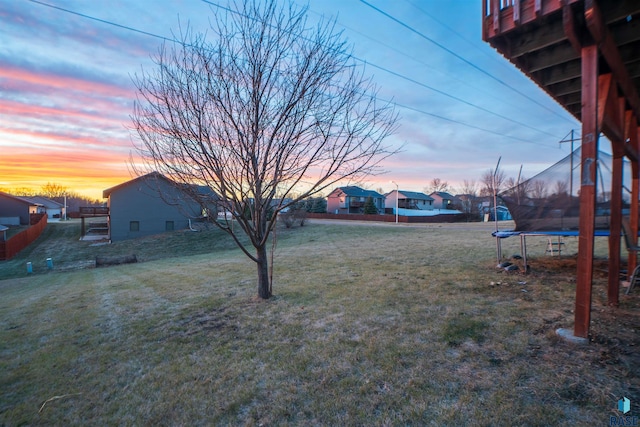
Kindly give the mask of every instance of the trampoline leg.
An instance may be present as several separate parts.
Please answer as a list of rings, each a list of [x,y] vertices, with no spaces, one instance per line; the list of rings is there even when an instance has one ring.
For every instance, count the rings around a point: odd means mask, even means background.
[[[523,258],[523,265],[525,273],[526,275],[528,272],[527,256],[526,245],[526,236],[523,234],[520,235],[521,241],[521,251]]]
[[[635,284],[640,278],[640,265],[639,265],[637,266],[636,266],[630,278],[629,279],[629,285],[625,293],[627,295],[630,293]]]

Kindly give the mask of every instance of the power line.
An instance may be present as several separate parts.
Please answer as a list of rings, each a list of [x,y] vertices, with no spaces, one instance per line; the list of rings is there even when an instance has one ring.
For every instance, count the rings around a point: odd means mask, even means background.
[[[401,104],[393,101],[376,98],[378,100],[392,104],[400,108],[406,109],[426,115],[442,120],[485,132],[502,137],[504,137],[526,143],[552,148],[551,146],[528,140],[514,136],[505,134],[489,129],[481,127],[449,118],[432,113],[419,109]]]
[[[163,40],[168,41],[177,42],[176,40],[134,28],[98,18],[78,12],[36,0],[28,0],[33,3],[48,7],[88,19],[117,27],[123,29],[131,31]]]
[[[390,45],[361,32],[340,22],[337,23],[344,28],[376,43],[432,70],[486,95],[505,104],[514,108],[520,108],[521,106],[516,105],[496,96],[491,92],[480,87],[474,86],[467,81],[459,78],[454,74],[448,74],[413,56],[409,55]],[[466,104],[520,125],[527,127],[541,133],[557,138],[557,135],[545,131],[528,125],[511,119],[500,114],[478,106],[472,103],[456,97],[420,82],[411,79],[405,76],[378,65],[358,58],[354,56],[353,58],[386,72],[409,81]],[[493,57],[485,52],[484,53],[495,61],[502,64]],[[323,17],[320,13],[310,10],[310,12]],[[418,8],[421,11],[426,14],[422,9]],[[471,42],[463,38],[466,41],[471,44]],[[447,28],[444,24],[440,24]]]
[[[495,81],[519,94],[554,114],[568,121],[572,121],[553,110],[503,81],[494,76],[460,55],[445,46],[422,33],[414,28],[377,7],[369,3],[365,0],[361,0],[359,1],[379,13],[395,22],[417,35],[432,43],[470,66]]]
[[[370,62],[362,61],[366,64],[408,81],[412,83],[423,87],[445,96],[457,101],[478,109],[524,127],[526,127],[535,131],[546,134],[555,138],[556,136],[550,133],[518,121],[494,112],[483,107],[479,106],[460,98],[435,88],[426,84],[402,75],[386,68]]]
[[[558,136],[508,117],[460,98],[421,82],[404,75],[396,72],[384,67],[352,55],[352,58],[366,65],[369,65],[373,67],[405,80],[409,82],[430,90],[459,102],[500,118],[513,123],[533,130],[537,132],[545,134],[554,138]],[[200,0],[203,2],[229,12],[242,16],[248,17],[242,13],[220,5],[210,0]]]
[[[427,12],[425,9],[410,0],[404,0],[404,1],[418,10],[462,40],[464,41],[473,48],[477,49],[487,57],[497,64],[505,67],[506,63],[497,59],[495,55],[490,55],[487,51],[483,49],[479,49],[478,44],[470,40],[462,35],[456,30],[440,20],[432,14]],[[509,67],[510,71],[512,69]]]
[[[80,17],[144,35],[156,38],[165,41],[185,45],[184,42],[131,27],[64,8],[46,3],[38,0],[28,0],[34,3],[43,6],[48,7]],[[434,91],[450,98],[499,117],[512,122],[552,136],[555,136],[548,133],[498,114],[444,92],[383,67],[356,57],[352,56],[354,59],[406,80],[410,82]],[[396,106],[445,121],[453,123],[499,136],[528,143],[546,146],[546,145],[498,132],[460,121],[394,102],[381,99],[374,96],[371,98],[392,104]],[[233,13],[242,15],[241,13],[207,0],[202,0],[203,2],[227,11]]]

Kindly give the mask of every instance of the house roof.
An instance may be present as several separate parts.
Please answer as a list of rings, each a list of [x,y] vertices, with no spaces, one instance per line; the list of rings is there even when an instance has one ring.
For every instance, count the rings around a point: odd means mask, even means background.
[[[430,194],[432,195],[431,196],[435,195],[442,199],[454,199],[454,196],[449,193],[445,192],[434,192]]]
[[[431,201],[435,200],[433,198],[425,194],[420,192],[416,192],[400,190],[398,193],[402,196],[407,199],[422,200]]]
[[[16,196],[3,192],[0,191],[0,197],[3,197],[11,199],[25,204],[30,206],[37,205],[38,205],[38,203],[34,203],[30,201],[23,197]]]
[[[137,177],[131,180],[122,183],[110,188],[103,190],[103,198],[108,198],[113,192],[126,187],[133,184],[137,182],[144,181],[150,178],[155,178],[155,179],[159,178],[167,180],[168,179],[158,172],[151,172],[151,173]]]
[[[355,197],[367,197],[380,198],[384,198],[384,196],[377,192],[372,190],[366,190],[356,186],[347,186],[343,187],[340,187],[334,190],[332,194],[338,190],[343,192],[346,196]]]
[[[163,180],[172,185],[176,185],[176,183],[158,172],[154,171],[145,175],[140,176],[110,188],[103,190],[103,198],[109,198],[113,192],[139,182],[145,181],[150,179]],[[189,185],[181,186],[184,187],[189,186],[196,190],[194,191],[202,196],[208,195],[215,196],[217,199],[217,195],[209,187],[200,185],[191,184]]]
[[[49,209],[56,209],[64,207],[64,205],[60,203],[45,197],[39,196],[34,196],[32,197],[20,197],[20,198],[29,202],[36,205],[41,205]]]

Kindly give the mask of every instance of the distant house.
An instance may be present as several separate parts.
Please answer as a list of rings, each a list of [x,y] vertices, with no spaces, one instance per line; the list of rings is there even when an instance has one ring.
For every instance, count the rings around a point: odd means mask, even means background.
[[[0,224],[5,225],[30,225],[30,220],[31,214],[42,213],[46,213],[45,208],[41,204],[32,202],[23,197],[14,196],[0,191]]]
[[[507,207],[502,205],[495,206],[494,208],[493,203],[489,204],[491,205],[483,206],[481,211],[483,219],[486,221],[495,221],[497,216],[497,221],[502,221],[513,220],[511,213]]]
[[[456,200],[454,196],[446,192],[434,192],[429,195],[434,199],[433,205],[435,209],[454,209],[454,203]]]
[[[55,219],[63,218],[65,209],[64,205],[60,203],[45,197],[39,196],[35,196],[31,197],[19,197],[32,203],[33,203],[34,207],[38,207],[46,213],[49,219],[49,223],[52,219],[57,218]],[[41,212],[31,212],[34,213],[43,213]]]
[[[385,205],[385,197],[376,191],[366,190],[356,186],[346,186],[334,189],[327,197],[327,212],[338,214],[360,214],[364,212],[364,206],[368,197],[372,197],[375,206],[378,212],[383,212]]]
[[[423,193],[401,190],[394,190],[385,195],[385,207],[388,209],[395,209],[396,205],[396,196],[397,198],[397,205],[399,209],[424,210],[432,210],[433,208],[434,198],[431,197]]]
[[[455,208],[462,212],[466,214],[471,218],[475,217],[479,219],[482,218],[482,213],[484,198],[471,194],[458,194],[454,196],[455,198]]]
[[[123,240],[156,234],[164,232],[189,228],[191,221],[202,217],[203,213],[217,215],[213,201],[218,197],[207,187],[196,187],[197,191],[211,200],[212,204],[205,206],[197,202],[186,193],[184,188],[159,173],[152,172],[103,191],[103,197],[108,199],[109,216],[108,225],[109,239],[113,241]]]

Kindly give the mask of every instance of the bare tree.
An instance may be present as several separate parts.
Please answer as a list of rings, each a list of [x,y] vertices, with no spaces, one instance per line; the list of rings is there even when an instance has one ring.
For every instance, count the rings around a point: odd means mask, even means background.
[[[542,199],[546,197],[547,197],[547,185],[546,181],[542,180],[534,180],[532,185],[531,192],[532,198],[537,199]]]
[[[15,187],[17,188],[7,189],[4,191],[8,193],[16,196],[20,196],[31,197],[37,195],[37,191],[31,188],[27,187]]]
[[[558,180],[557,180],[554,187],[554,194],[559,195],[568,195],[569,191],[569,185],[568,181]]]
[[[500,192],[503,188],[506,177],[504,172],[499,169],[495,172],[494,169],[489,169],[482,175],[480,181],[482,186],[480,192],[481,196],[494,196],[494,189],[496,194]]]
[[[39,194],[50,199],[63,198],[64,196],[69,194],[68,188],[56,183],[47,182],[47,184],[42,186],[39,192]]]
[[[383,140],[396,129],[397,115],[392,106],[376,99],[376,87],[355,62],[346,43],[331,22],[323,22],[312,28],[306,22],[306,10],[278,1],[250,0],[234,4],[237,12],[215,13],[212,25],[215,41],[188,29],[181,33],[179,43],[163,45],[155,59],[155,71],[143,73],[135,79],[139,94],[134,110],[133,123],[142,143],[138,148],[142,166],[137,166],[137,174],[156,170],[177,183],[195,199],[200,197],[193,184],[204,185],[215,191],[240,227],[232,227],[230,221],[216,222],[257,265],[258,295],[265,299],[272,295],[272,267],[268,261],[268,242],[280,211],[341,181],[357,180],[377,171],[381,161],[396,151],[384,145]],[[249,237],[250,245],[245,244],[238,234],[239,229]]]
[[[434,192],[445,192],[449,191],[449,187],[448,182],[444,181],[439,178],[433,178],[430,182],[428,186],[423,189],[423,190],[426,194],[430,194]]]
[[[475,197],[477,197],[478,190],[478,186],[476,181],[474,180],[468,180],[464,179],[463,182],[462,186],[460,188],[460,193],[462,194],[466,194]]]
[[[532,183],[525,177],[520,177],[519,181],[513,177],[509,177],[505,182],[503,193],[517,201],[517,203],[520,203],[529,196],[530,188]]]

